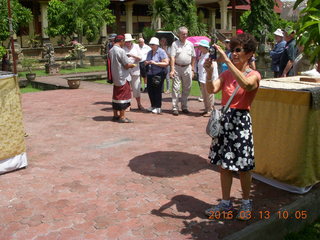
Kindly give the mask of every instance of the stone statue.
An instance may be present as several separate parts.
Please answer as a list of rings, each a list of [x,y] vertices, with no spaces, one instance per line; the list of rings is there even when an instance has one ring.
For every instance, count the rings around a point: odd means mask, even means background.
[[[48,64],[50,65],[54,65],[55,64],[54,49],[51,43],[47,43],[45,44],[44,45],[43,50],[43,55],[44,59],[47,59],[48,60]]]
[[[51,43],[45,43],[43,49],[43,58],[47,60],[47,62],[45,65],[46,73],[52,74],[56,74],[58,73],[60,69],[60,65],[55,63],[54,49]]]

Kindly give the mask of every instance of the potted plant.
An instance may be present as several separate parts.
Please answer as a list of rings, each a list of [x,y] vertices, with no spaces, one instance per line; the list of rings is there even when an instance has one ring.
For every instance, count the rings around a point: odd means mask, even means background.
[[[22,66],[24,69],[28,69],[29,73],[26,74],[26,79],[27,77],[28,81],[34,81],[36,77],[36,73],[33,73],[32,71],[34,67],[34,65],[37,61],[36,59],[30,58],[23,58],[21,62]]]

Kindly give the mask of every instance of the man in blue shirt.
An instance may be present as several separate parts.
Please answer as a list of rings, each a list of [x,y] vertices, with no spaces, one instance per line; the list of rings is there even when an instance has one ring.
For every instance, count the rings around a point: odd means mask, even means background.
[[[281,29],[278,29],[274,32],[276,43],[273,49],[270,53],[270,55],[272,60],[271,65],[271,71],[272,69],[274,73],[274,77],[276,78],[281,76],[280,67],[280,60],[281,56],[285,49],[286,41],[283,40],[284,35]]]
[[[293,72],[292,67],[295,59],[297,55],[297,49],[295,37],[295,32],[292,27],[287,27],[284,31],[284,38],[286,42],[285,50],[281,56],[280,63],[280,67],[281,77],[293,76]]]

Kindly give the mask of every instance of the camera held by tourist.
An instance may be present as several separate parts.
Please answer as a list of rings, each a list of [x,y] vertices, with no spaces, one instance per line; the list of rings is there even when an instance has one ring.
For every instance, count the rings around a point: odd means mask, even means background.
[[[151,106],[148,110],[153,113],[157,114],[161,114],[162,98],[162,88],[167,72],[167,68],[169,61],[166,51],[159,47],[159,39],[155,37],[152,37],[149,43],[152,50],[148,53],[147,57],[145,62],[147,71],[147,80],[148,88],[147,88]]]
[[[148,53],[151,49],[146,43],[145,45],[145,40],[143,38],[139,38],[138,40],[138,44],[140,49],[141,55],[141,59],[139,63],[140,69],[140,75],[143,80],[144,84],[144,89],[141,88],[141,91],[146,92],[147,92],[147,87],[146,70],[145,61]]]
[[[135,67],[130,69],[129,72],[131,77],[130,82],[133,94],[133,96],[136,100],[137,104],[139,110],[144,110],[144,109],[141,103],[141,94],[140,87],[141,89],[140,74],[140,68],[139,63],[142,58],[139,46],[137,44],[133,43],[134,39],[132,37],[130,33],[126,33],[125,36],[125,44],[124,49],[131,63],[136,65]]]
[[[233,206],[230,197],[230,193],[232,184],[233,172],[239,172],[243,198],[237,217],[239,220],[249,220],[252,209],[252,202],[250,199],[251,177],[251,170],[255,167],[251,117],[249,112],[252,102],[258,89],[261,77],[259,73],[249,67],[249,61],[252,57],[256,49],[257,43],[252,35],[244,33],[231,38],[230,47],[232,55],[232,59],[229,58],[219,45],[214,45],[222,59],[228,65],[228,70],[224,72],[215,81],[213,78],[214,69],[210,57],[206,60],[204,66],[207,72],[206,85],[208,92],[212,94],[222,91],[222,106],[225,106],[234,91],[237,90],[229,108],[224,115],[221,121],[222,128],[218,137],[212,138],[211,143],[209,157],[211,163],[220,166],[220,175],[222,191],[222,201],[217,205],[205,211],[206,215],[211,216],[216,213],[233,211]]]

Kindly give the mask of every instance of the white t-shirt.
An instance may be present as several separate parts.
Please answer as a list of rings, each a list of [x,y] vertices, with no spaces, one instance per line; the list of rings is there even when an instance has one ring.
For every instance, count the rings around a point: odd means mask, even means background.
[[[182,65],[186,65],[191,64],[192,58],[196,56],[193,44],[190,41],[186,40],[184,44],[179,40],[178,40],[174,42],[173,43],[171,47],[171,57],[175,57],[175,63]]]
[[[144,44],[143,47],[141,47],[139,46],[140,51],[141,53],[141,57],[142,57],[140,61],[140,62],[144,62],[146,60],[148,52],[151,50],[151,47],[146,44]]]
[[[199,58],[198,65],[198,78],[199,82],[204,83],[206,82],[206,79],[207,73],[204,67],[203,67],[205,60],[209,57],[209,53],[205,53],[207,54],[201,54]],[[217,62],[215,61],[213,61],[213,73],[212,80],[216,80],[218,77],[218,69]]]
[[[142,57],[139,45],[134,43],[133,42],[131,49],[129,49],[126,47],[124,47],[124,49],[127,55],[128,54],[133,55],[141,58]],[[140,72],[139,61],[132,57],[129,57],[129,59],[130,63],[138,65],[136,67],[132,68],[129,69],[130,74],[133,75],[140,75]]]

